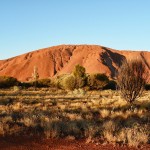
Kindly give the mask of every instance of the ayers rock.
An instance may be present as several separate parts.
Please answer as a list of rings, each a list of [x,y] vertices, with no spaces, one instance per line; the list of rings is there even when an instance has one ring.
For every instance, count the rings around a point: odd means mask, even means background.
[[[115,73],[119,66],[120,66],[123,59],[129,59],[138,58],[142,59],[145,64],[146,65],[148,70],[150,71],[150,52],[136,51],[126,51],[116,50],[109,48],[101,46],[93,45],[58,45],[60,46],[55,46],[38,50],[21,55],[8,59],[4,60],[0,60],[0,76],[4,75],[7,76],[11,76],[16,78],[21,81],[27,81],[31,79],[32,73],[35,65],[36,66],[37,66],[40,78],[44,78],[53,77],[53,76],[72,72],[73,69],[76,64],[79,64],[85,67],[87,73],[104,73],[110,77],[115,77]]]

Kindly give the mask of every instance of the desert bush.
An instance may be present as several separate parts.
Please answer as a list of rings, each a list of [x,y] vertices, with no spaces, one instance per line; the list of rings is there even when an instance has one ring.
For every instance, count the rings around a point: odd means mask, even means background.
[[[57,138],[61,137],[61,126],[65,126],[64,127],[66,126],[64,124],[60,124],[62,123],[54,120],[50,120],[48,119],[49,120],[45,123],[44,124],[43,129],[44,127],[44,133],[47,138]]]
[[[86,85],[87,77],[86,78],[85,68],[79,65],[76,65],[72,73],[70,74],[63,74],[56,77],[52,79],[52,80],[51,84],[56,87],[58,88],[65,89],[73,90],[74,88],[78,88],[77,89],[82,87]]]
[[[82,96],[86,94],[86,91],[83,89],[80,88],[78,89],[73,90],[72,94],[73,92],[73,95],[77,96],[78,94],[78,96],[81,95],[82,95]]]
[[[135,101],[138,97],[140,97],[143,91],[148,78],[148,72],[147,74],[145,66],[141,60],[132,60],[128,61],[123,61],[122,65],[119,69],[118,72],[117,83],[118,81],[118,86],[121,92],[122,97],[128,102],[131,103]]]
[[[84,136],[87,138],[86,142],[88,142],[88,139],[90,143],[90,139],[91,140],[97,137],[98,135],[99,137],[102,131],[100,127],[96,125],[98,124],[94,123],[90,122],[91,123],[87,122],[87,129],[86,127],[84,133],[85,131],[84,135],[85,134]]]
[[[29,81],[31,82],[22,82],[19,84],[23,89],[26,88],[33,87],[34,85],[33,86],[33,81]]]
[[[149,138],[149,136],[146,128],[140,125],[136,125],[131,128],[127,128],[126,130],[127,142],[129,146],[133,146],[137,147],[142,144],[146,144],[148,142]]]
[[[72,73],[75,78],[76,83],[75,84],[76,89],[77,88],[81,88],[86,85],[87,78],[86,75],[86,71],[84,67],[79,65],[76,65]]]
[[[76,81],[75,87],[77,88],[81,88],[85,86],[86,84],[86,79],[88,78],[84,77],[78,77],[77,76]]]
[[[51,83],[52,86],[60,89],[64,89],[63,83],[64,85],[64,79],[68,77],[70,74],[63,74],[58,76],[57,76],[54,78],[52,78]]]
[[[102,118],[106,118],[110,116],[110,110],[106,109],[101,109],[100,112]]]
[[[73,75],[76,77],[83,77],[87,74],[85,74],[86,71],[84,67],[79,65],[80,64],[76,65],[73,71]]]
[[[75,88],[80,88],[86,85],[86,79],[87,79],[86,77],[85,68],[79,65],[76,65],[72,73],[73,74],[63,74],[56,77],[52,79],[52,85],[58,88],[65,89],[73,90]]]
[[[118,134],[116,134],[116,142],[119,142],[125,144],[129,144],[127,145],[137,147],[143,144],[147,144],[149,140],[149,138],[148,127],[145,125],[136,124],[131,127],[126,128],[122,128]]]
[[[51,80],[49,79],[40,79],[38,80],[37,81],[37,87],[50,87],[51,85]]]
[[[138,147],[138,146],[143,144],[147,144],[149,140],[149,130],[147,125],[135,124],[131,124],[133,125],[129,127],[125,127],[120,124],[120,123],[110,120],[103,123],[103,135],[106,140],[111,143],[117,143],[128,144],[130,146]],[[128,121],[127,119],[126,121]]]
[[[102,74],[96,73],[98,74],[93,74],[88,77],[88,85],[89,85],[91,89],[101,89],[105,87],[108,83],[109,81],[108,77],[104,74]]]
[[[21,90],[23,88],[20,86],[14,86],[13,88],[14,92],[15,90],[16,92]]]
[[[111,120],[104,122],[103,125],[103,135],[104,139],[105,139],[109,142],[116,142],[116,138],[115,135],[118,129],[118,127],[116,123]]]
[[[0,88],[6,88],[19,85],[19,82],[16,78],[12,77],[4,76],[0,76]]]
[[[57,88],[59,88],[58,77],[55,77],[51,79],[51,86]]]
[[[66,76],[63,80],[63,85],[64,89],[73,90],[75,89],[75,83],[76,85],[75,77],[73,75],[70,75]]]
[[[48,121],[47,122],[43,124],[44,132],[47,138],[56,138],[65,137],[72,136],[76,138],[80,138],[84,137],[84,132],[81,130],[85,130],[87,128],[86,126],[86,122],[81,120],[68,121],[66,122],[59,120],[58,121],[54,119],[48,119]]]
[[[115,81],[111,80],[106,84],[106,87],[105,85],[103,89],[105,90],[109,89],[114,90],[116,90],[117,84]]]

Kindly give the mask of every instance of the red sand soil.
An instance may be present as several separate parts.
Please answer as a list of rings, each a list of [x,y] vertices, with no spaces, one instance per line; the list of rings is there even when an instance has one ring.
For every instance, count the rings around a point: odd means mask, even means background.
[[[119,51],[104,47],[100,46],[92,45],[62,45],[58,46],[54,46],[49,48],[46,48],[27,53],[16,57],[4,60],[0,60],[0,76],[3,75],[11,76],[16,78],[21,81],[26,81],[31,79],[32,74],[34,66],[37,66],[40,78],[43,78],[52,77],[56,75],[73,72],[72,71],[73,69],[76,64],[79,64],[85,67],[87,73],[105,73],[109,76],[114,77],[116,70],[124,58],[131,59],[139,58],[143,60],[143,61],[149,69],[150,71],[150,52],[134,51]]]
[[[123,147],[118,146],[114,146],[110,144],[103,145],[101,144],[96,145],[95,143],[87,143],[83,140],[76,140],[58,139],[44,139],[27,137],[8,137],[6,138],[0,138],[0,150],[137,150],[141,149],[142,150],[150,150],[150,146],[149,145],[145,146],[142,147],[144,148],[130,148],[126,146],[121,146]]]

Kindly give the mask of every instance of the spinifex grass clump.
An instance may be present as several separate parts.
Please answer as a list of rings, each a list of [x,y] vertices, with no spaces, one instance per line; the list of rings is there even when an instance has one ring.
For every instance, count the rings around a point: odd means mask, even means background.
[[[38,88],[35,90],[21,89],[21,92],[16,92],[12,89],[9,90],[3,89],[0,92],[2,96],[0,102],[0,136],[18,135],[22,136],[28,134],[28,136],[32,135],[38,135],[42,136],[46,138],[66,138],[70,137],[73,139],[77,139],[84,138],[88,142],[96,142],[100,139],[100,143],[106,143],[123,144],[131,146],[141,146],[144,144],[148,144],[150,140],[150,130],[149,121],[150,117],[149,110],[150,106],[149,99],[149,92],[144,93],[145,99],[141,98],[135,101],[135,106],[131,112],[130,105],[119,96],[117,91],[108,90],[106,91],[87,91],[85,95],[73,94],[74,93],[69,91],[64,94],[64,90],[54,90],[50,88],[46,88],[44,91]],[[102,95],[98,98],[97,95]]]

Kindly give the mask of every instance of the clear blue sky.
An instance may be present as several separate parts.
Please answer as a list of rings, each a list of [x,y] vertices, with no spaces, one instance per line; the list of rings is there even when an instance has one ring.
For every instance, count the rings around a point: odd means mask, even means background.
[[[92,44],[101,45],[112,48],[117,49],[147,50],[150,50],[150,0],[0,0],[0,59],[4,59],[21,54],[34,50],[55,45],[66,44]]]

